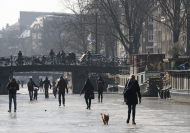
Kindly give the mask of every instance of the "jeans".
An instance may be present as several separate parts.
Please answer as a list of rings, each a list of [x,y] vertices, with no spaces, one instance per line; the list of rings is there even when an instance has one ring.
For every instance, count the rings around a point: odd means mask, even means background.
[[[31,101],[33,97],[33,91],[30,91],[29,89],[29,95]]]
[[[132,114],[132,119],[135,123],[135,116],[136,108],[136,104],[132,105],[128,105],[128,119],[130,119],[131,111],[131,106],[133,111]]]
[[[34,94],[34,100],[37,100],[37,95],[39,94],[35,93]]]
[[[91,98],[87,99],[85,99],[87,106],[88,107],[90,108],[91,106]],[[89,99],[89,103],[88,101]]]
[[[101,101],[102,103],[103,95],[103,90],[98,90],[98,102],[100,102],[100,98],[101,96]]]
[[[16,106],[16,94],[9,94],[9,108],[11,111],[12,102],[12,98],[14,102],[14,109],[16,110],[17,109]]]
[[[59,92],[59,103],[61,106],[61,94],[62,96],[63,104],[65,104],[65,93],[63,93]]]

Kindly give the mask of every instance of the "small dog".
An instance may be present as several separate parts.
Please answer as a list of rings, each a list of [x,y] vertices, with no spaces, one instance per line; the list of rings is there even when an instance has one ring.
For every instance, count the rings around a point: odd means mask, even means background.
[[[104,125],[108,125],[109,118],[109,114],[103,114],[101,113],[99,114],[103,117],[102,118]]]

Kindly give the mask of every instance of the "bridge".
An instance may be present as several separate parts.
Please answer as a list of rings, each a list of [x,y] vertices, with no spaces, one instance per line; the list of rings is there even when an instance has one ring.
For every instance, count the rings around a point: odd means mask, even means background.
[[[72,80],[73,86],[72,84],[73,93],[79,93],[82,88],[84,84],[85,79],[87,78],[89,73],[107,73],[118,74],[120,69],[122,68],[129,69],[128,65],[124,66],[119,65],[119,63],[115,61],[110,64],[110,63],[106,61],[102,61],[99,59],[95,59],[88,61],[88,65],[86,62],[82,62],[77,59],[75,60],[68,60],[64,61],[53,58],[53,60],[49,59],[51,58],[47,56],[40,57],[36,56],[30,57],[22,57],[22,60],[19,61],[17,56],[13,57],[13,56],[9,57],[6,58],[1,56],[0,60],[0,81],[1,85],[0,90],[0,94],[7,94],[6,86],[9,81],[9,78],[12,77],[14,72],[65,72],[71,72],[72,74]],[[40,73],[39,76],[41,76]]]
[[[88,73],[112,73],[116,74],[120,72],[119,71],[120,67],[110,67],[92,66],[86,66],[68,65],[25,65],[21,66],[14,66],[0,67],[0,84],[1,82],[0,94],[7,94],[6,86],[9,81],[9,78],[13,76],[13,72],[48,72],[52,71],[57,72],[72,72],[73,93],[79,93],[82,88],[84,84],[85,79],[88,77]],[[40,77],[40,74],[39,75]]]

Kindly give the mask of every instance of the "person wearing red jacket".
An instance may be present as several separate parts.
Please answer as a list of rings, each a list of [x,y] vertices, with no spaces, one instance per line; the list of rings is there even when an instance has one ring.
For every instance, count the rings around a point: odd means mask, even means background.
[[[17,108],[16,103],[16,93],[18,89],[19,91],[19,87],[15,79],[12,79],[11,82],[9,82],[7,86],[7,90],[9,90],[9,108],[8,112],[11,112],[12,100],[13,98],[14,104],[14,111],[15,113]]]
[[[61,106],[61,94],[62,96],[63,106],[65,106],[65,88],[67,90],[67,94],[68,92],[67,83],[66,82],[61,75],[60,79],[57,84],[56,88],[58,88],[59,100],[59,106]]]

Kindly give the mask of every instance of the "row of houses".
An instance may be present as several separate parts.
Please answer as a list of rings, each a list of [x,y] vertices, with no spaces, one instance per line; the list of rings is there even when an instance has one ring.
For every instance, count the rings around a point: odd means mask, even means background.
[[[1,52],[1,56],[17,55],[18,51],[21,50],[24,55],[39,55],[43,54],[47,55],[49,53],[50,49],[52,49],[56,52],[63,50],[68,52],[72,51],[76,52],[78,50],[74,51],[72,46],[67,46],[71,43],[69,39],[73,38],[72,34],[68,34],[68,32],[72,30],[74,27],[70,25],[69,24],[73,17],[73,14],[56,13],[40,12],[29,12],[21,11],[19,21],[12,25],[7,24],[7,26],[0,31],[0,40],[1,46],[0,44],[1,49],[4,49],[4,52]],[[79,47],[80,49],[80,46],[76,46]],[[74,47],[74,42],[73,45]]]
[[[47,54],[47,49],[54,48],[57,52],[61,49],[66,49],[66,51],[73,51],[73,50],[77,53],[81,53],[88,50],[92,51],[95,49],[95,45],[96,41],[94,35],[90,36],[90,32],[86,32],[86,29],[94,28],[95,27],[85,26],[87,25],[81,26],[85,29],[75,30],[73,26],[69,25],[75,16],[72,14],[52,13],[44,12],[29,12],[21,11],[19,20],[15,24],[10,26],[8,25],[0,31],[0,38],[1,48],[6,49],[12,50],[11,54],[15,54],[15,49],[21,50],[26,52],[26,54],[41,54],[39,53]],[[165,54],[166,58],[169,57],[168,51],[173,45],[173,32],[169,27],[164,24],[154,20],[149,16],[143,24],[142,30],[142,34],[140,40],[140,44],[139,53],[144,53]],[[107,50],[109,46],[105,42],[101,41],[102,45],[98,46],[98,52],[104,53],[107,57],[112,56],[116,56],[121,57],[128,56],[123,46],[120,41],[115,38],[115,41],[113,40],[112,50]],[[182,33],[180,37],[179,43],[185,47],[187,42],[187,37],[185,33]],[[161,21],[166,21],[166,18],[164,18],[161,9],[155,11],[154,15],[155,14],[163,20]],[[73,30],[72,35],[67,33],[72,30]],[[76,40],[76,42],[71,42],[71,40]],[[83,41],[79,39],[76,38],[83,38]],[[27,52],[28,48],[33,50],[28,51]],[[88,15],[87,19],[91,19]],[[6,55],[6,53],[2,53],[2,55]],[[76,32],[81,31],[80,34]],[[55,28],[57,30],[51,30]],[[102,38],[99,35],[98,38]],[[110,38],[106,39],[110,41]],[[84,33],[81,32],[84,31]]]
[[[166,12],[160,5],[159,7],[159,2],[154,2],[154,6],[153,7],[151,7],[155,9],[149,14],[147,18],[144,22],[142,26],[142,32],[141,37],[139,42],[140,44],[139,53],[148,53],[148,52],[156,54],[165,54],[166,58],[172,57],[169,54],[168,50],[172,48],[173,46],[173,39],[174,41],[173,34],[173,29],[170,27],[172,19],[171,21],[170,18],[169,19]],[[188,27],[187,27],[183,29],[180,29],[180,35],[178,43],[184,47],[186,53],[187,41],[187,32],[186,32]],[[173,1],[167,0],[169,1],[164,1],[169,5],[166,5],[166,7],[168,6],[171,13],[171,16],[174,15],[175,6],[174,5],[177,1]],[[184,16],[185,8],[186,8],[183,3],[184,2],[178,1],[180,7],[180,19],[182,19],[185,15]],[[119,41],[117,50],[118,56],[122,56],[125,50],[121,43]],[[182,26],[182,21],[181,23],[179,22],[183,20],[175,20],[178,21]],[[184,26],[188,23],[184,21]],[[175,27],[176,29],[176,30],[180,27]],[[151,1],[155,1],[157,0],[153,0]]]

